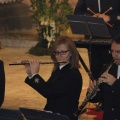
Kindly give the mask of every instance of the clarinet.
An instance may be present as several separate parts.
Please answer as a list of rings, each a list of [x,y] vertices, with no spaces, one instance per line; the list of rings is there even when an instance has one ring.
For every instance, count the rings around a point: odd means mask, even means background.
[[[98,87],[102,82],[102,81],[98,79],[94,88],[92,92],[89,92],[82,103],[78,108],[73,115],[76,117],[80,116],[79,115],[82,111],[85,106],[92,97],[92,96],[96,94]],[[113,59],[112,61],[108,67],[105,72],[108,72],[109,70],[115,62]]]

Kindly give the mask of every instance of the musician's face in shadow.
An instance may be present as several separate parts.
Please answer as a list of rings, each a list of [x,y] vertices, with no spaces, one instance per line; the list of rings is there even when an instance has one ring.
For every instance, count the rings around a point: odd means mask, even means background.
[[[68,48],[65,44],[63,44],[59,46],[58,47],[55,51],[55,56],[58,62],[69,62],[71,55],[71,54]],[[65,64],[66,63],[61,63],[61,65]]]
[[[112,56],[115,61],[116,64],[119,65],[120,65],[120,44],[118,44],[114,42],[113,42],[111,46],[111,52]]]

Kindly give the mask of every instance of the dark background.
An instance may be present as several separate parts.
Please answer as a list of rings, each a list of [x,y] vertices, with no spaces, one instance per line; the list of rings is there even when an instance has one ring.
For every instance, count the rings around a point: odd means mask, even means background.
[[[30,14],[29,6],[26,4],[21,3],[21,1],[17,2],[19,1],[11,3],[4,4],[0,4],[0,32],[7,32],[17,30],[28,29],[32,29],[33,23],[33,21]]]

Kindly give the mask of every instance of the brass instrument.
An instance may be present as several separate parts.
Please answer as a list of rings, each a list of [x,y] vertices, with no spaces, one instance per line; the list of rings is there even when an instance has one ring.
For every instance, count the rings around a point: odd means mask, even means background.
[[[82,111],[85,106],[92,97],[94,94],[95,96],[95,94],[97,91],[98,87],[102,82],[102,81],[98,79],[97,83],[96,81],[96,85],[93,90],[93,91],[88,93],[86,97],[82,103],[78,108],[73,115],[76,117],[80,116],[79,115]],[[105,72],[108,72],[112,66],[115,62],[114,60],[113,60],[108,67]]]
[[[28,62],[14,62],[12,63],[8,64],[10,65],[26,65],[30,63]],[[55,64],[64,63],[68,63],[66,62],[38,62],[41,64]]]

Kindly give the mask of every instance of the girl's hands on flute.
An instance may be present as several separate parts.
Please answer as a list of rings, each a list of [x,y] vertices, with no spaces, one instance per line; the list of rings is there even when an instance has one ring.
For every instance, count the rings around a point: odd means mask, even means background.
[[[26,74],[27,73],[29,77],[32,77],[33,75],[38,73],[40,69],[40,64],[38,60],[24,60],[20,62],[23,63],[29,63],[29,64],[24,65],[26,70]]]

